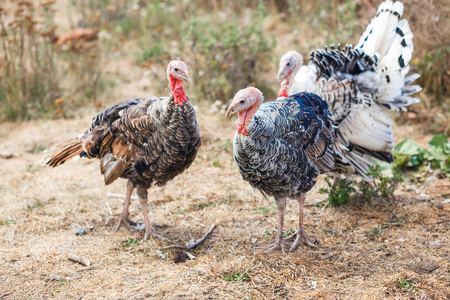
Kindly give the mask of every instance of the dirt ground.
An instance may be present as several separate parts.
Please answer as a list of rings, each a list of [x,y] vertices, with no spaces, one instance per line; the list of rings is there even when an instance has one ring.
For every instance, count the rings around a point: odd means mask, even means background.
[[[450,180],[430,176],[426,184],[399,188],[391,202],[363,204],[357,203],[326,209],[310,205],[305,208],[305,226],[310,238],[318,243],[318,249],[301,245],[294,253],[265,255],[258,247],[273,243],[277,217],[273,199],[267,200],[242,179],[232,158],[232,139],[236,126],[221,115],[209,112],[210,105],[191,99],[197,106],[203,144],[196,160],[190,168],[165,186],[149,189],[149,206],[151,223],[171,242],[152,239],[142,243],[143,233],[122,229],[115,233],[117,218],[111,218],[110,212],[121,212],[127,182],[120,179],[108,186],[104,185],[97,160],[82,159],[54,169],[40,165],[44,149],[59,141],[82,133],[101,108],[87,108],[68,120],[36,121],[25,123],[2,123],[0,130],[0,299],[422,299],[450,299]],[[122,62],[109,66],[111,72],[129,70],[115,89],[115,95],[103,103],[104,108],[122,100],[151,95],[151,88],[133,62]],[[159,250],[171,244],[182,244],[201,237],[214,223],[218,227],[203,244],[187,253],[179,250]],[[394,128],[398,138],[411,136],[425,146],[432,137],[419,135],[416,127]],[[285,226],[288,231],[296,227],[298,216],[296,201],[288,201]],[[308,195],[307,203],[314,203],[323,198],[318,191],[325,183],[322,178]],[[132,220],[143,221],[138,202],[133,200],[130,210]],[[70,253],[91,261],[87,266],[68,260]],[[88,234],[78,236],[74,233],[83,226]]]
[[[38,163],[44,156],[43,149],[60,140],[81,133],[88,125],[94,110],[82,112],[80,119],[29,122],[24,124],[5,123],[0,128],[0,152],[15,154],[12,158],[0,160],[0,299],[327,299],[450,299],[450,180],[431,177],[427,184],[410,191],[403,188],[396,192],[396,199],[387,203],[351,204],[336,208],[306,207],[306,229],[312,240],[318,240],[318,250],[300,246],[294,253],[265,255],[257,247],[273,242],[277,213],[272,199],[268,200],[242,180],[233,161],[231,140],[236,126],[232,123],[202,108],[198,115],[202,133],[203,145],[195,162],[190,169],[162,188],[154,188],[149,191],[149,204],[151,220],[172,243],[183,243],[200,237],[215,223],[217,228],[204,244],[190,251],[191,259],[178,263],[186,258],[186,254],[177,250],[157,251],[170,243],[155,239],[142,243],[142,233],[121,229],[114,234],[117,218],[110,219],[109,206],[114,213],[121,210],[123,197],[113,197],[110,193],[125,194],[125,180],[119,180],[106,187],[99,171],[99,161],[85,159],[68,163],[53,170]],[[289,201],[285,229],[296,228],[297,210],[296,201]],[[309,194],[307,202],[312,203],[324,197],[316,191],[325,184],[322,179]],[[87,267],[67,259],[70,253],[89,259],[91,265]],[[135,199],[130,210],[132,219],[143,221]],[[77,237],[75,233],[81,226],[86,229],[87,235]],[[401,287],[400,282],[413,283],[410,289]],[[399,134],[407,134],[415,128],[403,128]]]

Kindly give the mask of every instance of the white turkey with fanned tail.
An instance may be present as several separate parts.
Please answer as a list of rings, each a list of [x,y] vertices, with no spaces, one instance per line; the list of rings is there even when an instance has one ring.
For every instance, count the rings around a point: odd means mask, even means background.
[[[394,145],[394,139],[392,131],[392,122],[388,110],[406,110],[406,106],[420,101],[410,95],[421,90],[420,86],[410,84],[420,76],[416,74],[407,76],[413,49],[413,35],[405,19],[399,20],[403,12],[403,4],[399,2],[386,1],[380,4],[377,14],[371,21],[356,47],[347,44],[343,50],[339,45],[336,50],[334,46],[311,53],[309,65],[302,66],[303,60],[301,54],[291,50],[281,58],[278,79],[281,83],[279,97],[285,97],[301,92],[313,92],[329,103],[332,121],[337,128],[336,134],[343,149],[343,165],[331,172],[347,175],[355,174],[367,180],[372,180],[367,175],[370,166],[375,164],[372,158],[392,162],[391,152]]]

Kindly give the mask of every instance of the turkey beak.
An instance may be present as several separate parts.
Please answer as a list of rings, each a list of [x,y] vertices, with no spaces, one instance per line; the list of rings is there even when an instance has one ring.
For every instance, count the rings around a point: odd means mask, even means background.
[[[277,78],[278,82],[280,82],[284,80],[286,78],[287,74],[285,67],[284,66],[280,68],[278,72]]]
[[[229,107],[225,115],[225,117],[230,119],[239,112],[238,108],[236,107],[234,103],[232,103]]]
[[[189,83],[191,83],[192,82],[190,76],[189,77],[189,72],[186,70],[185,70],[183,75],[180,76],[180,78],[188,82]]]
[[[248,107],[248,100],[246,97],[238,96],[237,98],[236,96],[230,105],[225,115],[227,119],[228,118],[231,118],[240,112],[244,110]]]

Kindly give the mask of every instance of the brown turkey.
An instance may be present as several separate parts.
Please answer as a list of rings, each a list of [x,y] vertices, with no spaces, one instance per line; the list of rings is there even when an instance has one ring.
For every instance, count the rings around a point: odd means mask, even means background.
[[[128,219],[128,210],[132,192],[136,188],[144,219],[145,229],[144,241],[148,238],[149,233],[156,237],[163,238],[150,225],[147,209],[147,190],[154,185],[162,186],[189,167],[196,157],[201,141],[195,111],[183,89],[183,81],[190,82],[189,72],[185,63],[181,61],[170,61],[167,70],[167,75],[171,92],[170,97],[159,98],[155,97],[125,101],[115,105],[96,116],[92,121],[89,129],[79,137],[68,139],[50,148],[51,154],[46,157],[45,162],[54,168],[73,158],[84,157],[101,159],[100,169],[104,177],[105,184],[109,184],[120,177],[128,180],[126,196],[123,211],[119,214],[119,221],[116,231],[123,225],[133,229],[140,229],[137,223]]]

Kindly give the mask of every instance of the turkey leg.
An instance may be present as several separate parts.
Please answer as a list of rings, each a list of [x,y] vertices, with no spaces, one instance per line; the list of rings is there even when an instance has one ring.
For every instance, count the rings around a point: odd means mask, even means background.
[[[275,198],[275,201],[277,205],[278,212],[278,216],[277,231],[276,236],[275,243],[268,246],[262,247],[260,248],[266,249],[268,249],[263,252],[266,253],[272,253],[276,251],[280,251],[280,250],[284,253],[288,246],[289,248],[289,244],[286,240],[282,239],[284,218],[286,205],[286,199],[285,197],[281,198]]]
[[[305,194],[302,194],[300,198],[298,199],[299,207],[299,222],[298,229],[296,235],[297,236],[294,242],[289,251],[291,252],[295,250],[298,246],[300,243],[304,243],[309,246],[312,247],[317,247],[315,244],[310,241],[304,229],[303,224],[303,213],[304,203],[306,196]]]
[[[147,240],[149,235],[150,234],[155,237],[168,241],[168,239],[162,236],[151,226],[148,214],[147,205],[147,203],[148,193],[146,189],[143,189],[138,186],[137,188],[137,192],[142,211],[144,219],[145,229],[145,233],[143,241]]]
[[[136,229],[137,229],[138,223],[132,221],[128,219],[130,200],[131,202],[131,196],[134,189],[134,186],[130,179],[127,184],[127,192],[123,208],[123,211],[120,213],[114,214],[114,216],[119,216],[119,220],[118,224],[116,228],[116,232],[119,230],[122,225],[127,228]]]

